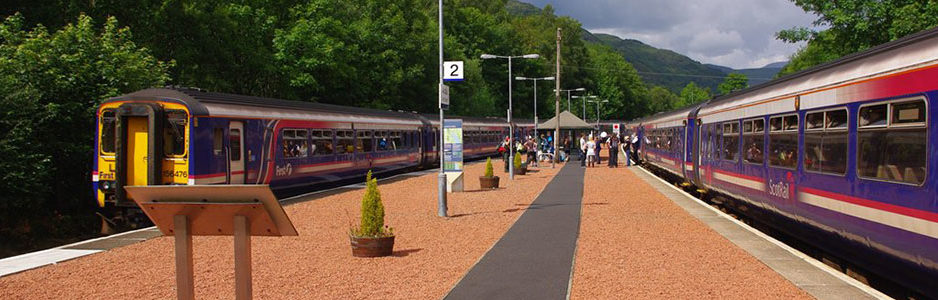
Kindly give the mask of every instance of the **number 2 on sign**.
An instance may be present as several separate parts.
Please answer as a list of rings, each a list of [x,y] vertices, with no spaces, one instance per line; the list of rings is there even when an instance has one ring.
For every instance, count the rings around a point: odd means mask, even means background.
[[[462,81],[464,78],[464,70],[462,61],[449,61],[444,63],[444,69],[446,70],[443,75],[443,79],[446,81]]]

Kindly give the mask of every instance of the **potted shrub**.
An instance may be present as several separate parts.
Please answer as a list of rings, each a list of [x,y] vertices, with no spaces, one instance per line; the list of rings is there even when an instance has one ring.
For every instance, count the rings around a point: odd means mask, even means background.
[[[514,174],[517,175],[525,175],[526,173],[526,169],[524,164],[522,164],[521,154],[517,152],[516,152],[513,163],[514,165]]]
[[[493,189],[499,187],[499,177],[494,175],[493,166],[491,160],[491,158],[487,158],[485,168],[484,175],[479,177],[481,189]]]
[[[369,171],[366,177],[366,190],[361,203],[361,218],[359,227],[350,229],[350,239],[353,256],[358,257],[374,257],[387,256],[392,254],[395,235],[394,236],[393,229],[384,225],[384,208],[381,199],[380,193],[377,188],[377,180],[371,177],[373,172]]]

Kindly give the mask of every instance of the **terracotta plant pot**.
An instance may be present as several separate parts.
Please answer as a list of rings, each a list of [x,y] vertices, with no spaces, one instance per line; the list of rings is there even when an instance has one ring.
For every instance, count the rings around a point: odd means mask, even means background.
[[[500,177],[496,176],[491,177],[479,176],[480,184],[481,189],[495,189],[499,187],[499,178]]]
[[[387,256],[392,255],[395,236],[374,238],[370,237],[360,237],[350,236],[350,240],[352,249],[352,253],[354,257],[378,257]]]

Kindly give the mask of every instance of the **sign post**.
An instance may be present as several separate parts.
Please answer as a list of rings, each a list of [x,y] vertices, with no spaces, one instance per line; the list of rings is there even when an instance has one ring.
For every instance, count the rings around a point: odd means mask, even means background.
[[[462,119],[445,119],[443,124],[444,130],[444,162],[443,169],[447,176],[447,192],[460,192],[464,191],[463,174],[463,144]]]
[[[175,249],[177,292],[177,299],[195,299],[193,273],[192,236],[234,236],[234,242],[236,299],[252,299],[251,256],[251,236],[297,236],[298,234],[282,207],[266,185],[192,185],[190,186],[128,186],[124,189],[160,230],[165,235],[175,237]]]

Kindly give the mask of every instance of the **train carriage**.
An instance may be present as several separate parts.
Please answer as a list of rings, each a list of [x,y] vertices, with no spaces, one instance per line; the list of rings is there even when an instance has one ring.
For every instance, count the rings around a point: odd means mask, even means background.
[[[938,159],[935,143],[938,137],[935,106],[938,95],[938,28],[910,36],[821,66],[715,99],[696,108],[660,114],[641,120],[646,142],[643,148],[648,163],[677,175],[712,193],[745,202],[755,209],[750,215],[840,257],[931,297],[938,297],[938,288],[933,283],[938,274],[938,166],[930,162]],[[683,162],[692,164],[696,159],[698,172],[678,172],[680,157],[674,145],[685,142]],[[699,129],[696,134],[690,133],[696,125]]]
[[[93,172],[93,187],[99,205],[125,221],[132,222],[134,218],[146,219],[124,192],[123,185],[266,184],[279,196],[309,191],[315,185],[362,177],[369,170],[382,173],[418,168],[428,168],[438,165],[438,121],[415,113],[387,111],[217,93],[185,88],[154,88],[140,91],[106,100],[99,106],[97,114],[96,156]],[[508,129],[504,119],[465,118],[464,137],[468,159],[495,155],[497,146]]]

